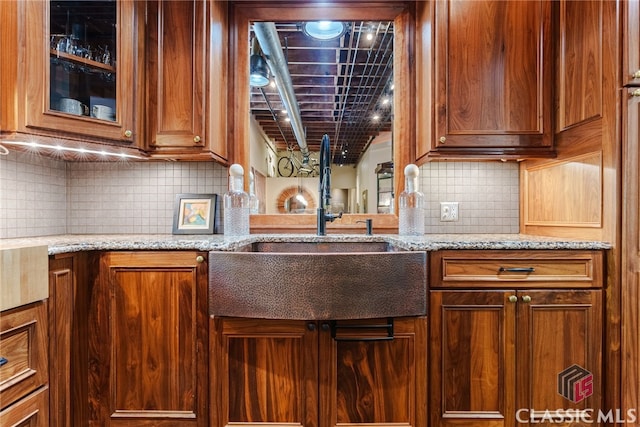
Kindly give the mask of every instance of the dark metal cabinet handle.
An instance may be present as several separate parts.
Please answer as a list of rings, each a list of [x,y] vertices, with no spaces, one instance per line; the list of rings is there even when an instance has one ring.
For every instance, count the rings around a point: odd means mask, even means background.
[[[523,273],[533,273],[536,269],[532,267],[500,267],[499,272]]]
[[[6,364],[7,362],[8,364],[8,359],[7,359],[4,357],[0,357],[0,366],[2,366]]]
[[[330,327],[332,334],[332,338],[336,341],[389,341],[394,339],[394,318],[388,318],[386,324],[372,324],[368,325],[364,324],[350,325],[340,325],[335,321],[330,321]],[[356,337],[337,337],[337,329],[360,330],[385,330],[387,334],[386,336],[369,337],[370,336]]]
[[[341,338],[337,337],[333,339],[336,341],[343,342],[362,342],[383,341],[390,341],[394,340],[394,336],[385,336],[383,337],[369,337],[347,338]]]

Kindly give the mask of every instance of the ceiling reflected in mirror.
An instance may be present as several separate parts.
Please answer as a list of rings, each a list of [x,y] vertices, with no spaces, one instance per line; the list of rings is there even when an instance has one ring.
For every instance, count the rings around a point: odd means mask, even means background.
[[[350,21],[339,22],[340,26],[329,40],[319,40],[309,35],[302,22],[275,22],[276,27],[299,110],[301,123],[309,151],[317,153],[323,134],[329,134],[331,143],[333,164],[356,165],[370,144],[380,133],[392,130],[393,112],[393,55],[394,33],[393,22]],[[297,147],[297,140],[291,125],[289,116],[275,83],[276,79],[271,74],[271,84],[262,87],[252,86],[250,93],[250,110],[256,121],[278,150],[286,150],[288,145]],[[259,46],[254,46],[256,38],[251,25],[250,54],[262,53]]]

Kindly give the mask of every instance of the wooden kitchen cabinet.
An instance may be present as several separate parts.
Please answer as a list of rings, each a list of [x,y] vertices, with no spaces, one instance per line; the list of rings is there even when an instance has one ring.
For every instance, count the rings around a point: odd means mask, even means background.
[[[380,337],[380,331],[373,332],[357,329],[356,337],[351,329],[337,328],[329,322],[218,318],[212,319],[212,331],[211,382],[212,386],[210,406],[221,409],[212,413],[211,425],[220,427],[237,423],[249,425],[281,425],[285,423],[315,427],[329,427],[341,425],[389,425],[426,426],[426,317],[395,319],[393,326],[393,340],[368,341],[361,338]],[[351,321],[345,324],[387,324],[388,318],[363,321]],[[353,340],[338,341],[332,338],[332,330],[337,330],[337,338],[357,338]]]
[[[117,147],[117,153],[183,160],[215,160],[225,164],[228,160],[227,139],[227,83],[228,39],[227,2],[218,0],[168,1],[101,0],[97,1],[79,1],[48,0],[41,2],[0,2],[0,13],[4,23],[0,31],[7,57],[15,57],[16,61],[2,61],[0,71],[3,76],[0,92],[0,132],[5,139],[19,142],[27,140],[55,147],[61,145],[67,148],[102,150],[104,144]],[[86,151],[62,154],[67,159],[90,158]]]
[[[226,6],[223,2],[206,0],[174,1],[148,0],[146,4],[147,10],[147,97],[148,151],[154,157],[166,157],[175,159],[202,160],[215,159],[226,162],[226,118],[223,105],[227,81],[223,65],[226,59]]]
[[[453,290],[431,292],[431,354],[430,389],[431,426],[515,426],[518,419],[539,422],[544,410],[562,408],[576,410],[599,409],[601,395],[602,303],[600,290]],[[575,403],[560,394],[558,388],[559,375],[576,364],[587,371],[592,378],[583,391],[587,398],[574,394],[572,399],[581,399]],[[517,410],[522,408],[528,411],[518,415]]]
[[[517,158],[553,156],[552,131],[552,99],[551,2],[546,0],[508,2],[497,0],[470,1],[449,0],[434,2],[434,6],[418,4],[418,33],[422,33],[417,49],[419,67],[418,78],[418,114],[434,118],[419,118],[418,138],[417,157],[444,158]]]
[[[625,3],[605,0],[586,1],[572,0],[553,1],[556,38],[554,37],[555,66],[554,91],[554,143],[558,157],[554,159],[530,160],[520,163],[520,231],[526,234],[569,237],[613,242],[614,246],[619,234],[620,202],[620,179],[618,174],[608,174],[608,170],[620,170],[620,104],[621,90],[619,84],[622,73],[620,69],[620,4]],[[616,338],[611,334],[610,349],[618,348]],[[613,304],[620,299],[613,296],[607,300]],[[614,307],[607,307],[615,313],[618,309]]]
[[[623,120],[622,133],[623,167],[622,230],[621,297],[622,327],[622,392],[624,409],[640,408],[640,339],[638,331],[640,331],[640,174],[640,149],[638,143],[640,139],[640,82],[635,86],[623,88]],[[638,8],[638,1],[629,3],[634,3]]]
[[[594,414],[601,407],[603,318],[601,253],[588,251],[579,259],[580,251],[553,254],[544,250],[542,256],[535,256],[536,251],[488,251],[482,256],[476,251],[444,251],[432,259],[431,267],[440,278],[432,287],[430,294],[430,426],[514,426],[521,422],[540,422],[545,410],[569,409],[574,411],[592,409]],[[582,388],[559,388],[570,371]],[[556,282],[557,288],[545,288],[544,276]],[[466,260],[470,263],[465,267],[448,261]],[[525,265],[527,255],[532,256],[529,266]]]
[[[107,252],[100,255],[99,280],[92,290],[89,323],[89,424],[104,426],[208,426],[208,371],[207,270],[206,253],[186,251],[155,251],[151,252]]]
[[[0,125],[3,135],[23,141],[22,133],[33,137],[28,140],[59,144],[62,137],[66,146],[72,146],[85,142],[116,145],[121,149],[128,149],[135,154],[142,143],[141,122],[137,117],[143,92],[137,78],[139,60],[142,56],[137,47],[143,45],[138,38],[144,31],[144,15],[139,12],[141,2],[129,0],[113,1],[83,1],[71,2],[51,0],[47,1],[2,2],[3,28],[3,44],[8,50],[4,54],[12,61],[2,61],[2,113]]]

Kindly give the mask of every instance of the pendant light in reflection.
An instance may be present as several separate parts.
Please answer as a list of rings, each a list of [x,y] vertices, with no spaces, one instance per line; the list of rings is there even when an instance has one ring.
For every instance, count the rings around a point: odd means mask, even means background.
[[[252,42],[252,46],[250,60],[250,85],[253,87],[262,87],[266,86],[270,83],[268,66],[266,60],[263,55],[258,42],[255,37]]]

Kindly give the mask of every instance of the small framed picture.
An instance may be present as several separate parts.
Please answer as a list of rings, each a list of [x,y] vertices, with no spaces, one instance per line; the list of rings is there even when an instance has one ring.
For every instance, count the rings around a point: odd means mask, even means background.
[[[213,234],[215,227],[215,214],[217,194],[177,194],[175,202],[173,229],[173,234]]]

